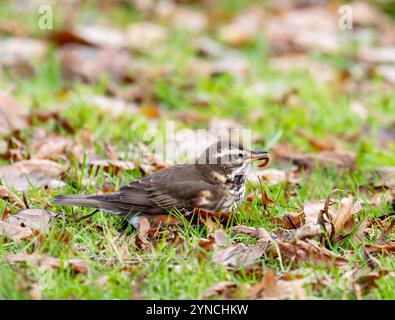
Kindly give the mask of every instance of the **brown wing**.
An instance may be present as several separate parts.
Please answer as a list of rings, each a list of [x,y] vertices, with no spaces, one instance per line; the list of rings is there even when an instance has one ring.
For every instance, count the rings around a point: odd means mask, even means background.
[[[218,187],[201,179],[200,174],[196,169],[194,165],[178,165],[158,172],[150,176],[141,179],[121,188],[119,193],[123,203],[129,203],[139,207],[144,207],[144,212],[154,214],[162,213],[171,208],[190,210],[197,208],[209,210],[213,209],[214,200],[221,196],[221,192]]]

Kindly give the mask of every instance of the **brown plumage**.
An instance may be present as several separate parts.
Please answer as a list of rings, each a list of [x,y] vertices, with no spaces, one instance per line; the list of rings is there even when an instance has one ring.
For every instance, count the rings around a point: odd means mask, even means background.
[[[184,213],[199,209],[212,212],[226,212],[231,210],[233,206],[244,198],[245,180],[249,165],[251,160],[264,159],[269,160],[268,152],[252,152],[235,143],[228,143],[224,145],[219,142],[212,145],[192,164],[176,165],[135,181],[121,188],[118,192],[105,195],[58,195],[52,204],[63,205],[91,207],[105,210],[125,218],[135,226],[136,217],[142,214],[147,215],[155,215],[166,214],[171,209],[177,209]]]

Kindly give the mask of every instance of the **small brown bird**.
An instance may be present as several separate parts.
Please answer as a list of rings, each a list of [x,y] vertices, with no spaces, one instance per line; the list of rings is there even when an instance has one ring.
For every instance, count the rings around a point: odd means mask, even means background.
[[[210,212],[228,212],[238,203],[244,199],[246,177],[251,161],[256,160],[264,160],[269,162],[271,156],[265,151],[254,152],[246,149],[240,144],[229,141],[225,143],[220,141],[209,147],[191,164],[176,165],[142,178],[120,188],[119,192],[103,195],[58,195],[52,204],[58,205],[81,206],[102,209],[124,218],[137,229],[141,218],[167,214],[170,209],[177,209],[184,213],[192,212],[195,208]]]

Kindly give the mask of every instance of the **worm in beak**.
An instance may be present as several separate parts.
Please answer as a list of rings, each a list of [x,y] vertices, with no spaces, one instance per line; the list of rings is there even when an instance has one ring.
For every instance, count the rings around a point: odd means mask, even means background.
[[[266,151],[252,151],[251,154],[251,160],[253,161],[257,161],[255,160],[261,161],[258,165],[258,167],[266,167],[269,163],[271,159],[271,158],[270,154]]]

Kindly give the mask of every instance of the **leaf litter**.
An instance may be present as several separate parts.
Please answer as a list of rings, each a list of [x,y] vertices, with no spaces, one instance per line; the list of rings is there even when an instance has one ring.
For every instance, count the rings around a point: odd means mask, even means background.
[[[269,43],[269,58],[275,69],[287,72],[296,67],[310,72],[318,83],[342,81],[342,91],[365,90],[368,83],[364,78],[376,74],[390,84],[394,83],[393,23],[376,6],[363,2],[353,2],[356,41],[366,41],[369,45],[358,51],[350,69],[340,71],[308,54],[318,51],[327,55],[337,54],[350,39],[338,33],[337,13],[327,4],[297,4],[288,1],[272,2],[265,9],[257,4],[233,14],[217,12],[211,6],[205,14],[185,4],[169,1],[137,3],[135,8],[155,18],[120,28],[102,24],[78,25],[69,17],[72,24],[42,40],[13,37],[17,34],[30,35],[1,23],[0,31],[12,34],[1,43],[0,70],[26,67],[29,73],[36,72],[32,61],[42,61],[48,52],[48,43],[53,41],[62,69],[62,77],[70,85],[75,79],[89,85],[99,83],[104,75],[111,79],[106,92],[95,95],[84,95],[83,100],[90,106],[101,110],[102,114],[118,120],[126,113],[133,115],[138,113],[153,121],[171,113],[190,124],[209,121],[199,113],[178,115],[169,111],[151,84],[156,78],[166,79],[175,72],[173,68],[151,67],[146,58],[163,52],[175,30],[184,30],[194,44],[195,55],[186,65],[186,74],[213,78],[227,74],[242,83],[252,81],[258,85],[251,90],[260,96],[272,92],[271,101],[285,108],[298,108],[301,103],[298,87],[281,86],[277,91],[269,84],[254,80],[251,63],[237,49],[244,46],[247,50],[263,39]],[[351,196],[343,196],[339,199],[311,200],[296,208],[276,211],[285,204],[274,200],[265,192],[250,195],[246,211],[252,210],[252,202],[257,203],[257,209],[274,227],[235,225],[231,218],[219,219],[207,215],[199,217],[208,235],[197,240],[198,257],[236,272],[241,269],[256,271],[259,276],[258,282],[247,286],[247,299],[303,299],[307,297],[304,287],[308,282],[303,276],[295,277],[282,269],[287,262],[292,268],[306,262],[339,267],[347,266],[349,254],[355,254],[344,240],[349,238],[363,244],[365,261],[369,269],[358,266],[351,278],[356,297],[373,288],[378,280],[392,273],[380,267],[377,256],[394,254],[393,232],[394,222],[391,216],[372,219],[365,219],[366,204],[374,204],[378,210],[383,203],[393,204],[394,194],[393,167],[377,168],[368,186],[376,193],[367,201],[356,200]],[[33,187],[62,186],[61,178],[70,166],[70,158],[77,157],[79,164],[85,163],[81,155],[86,151],[88,168],[97,167],[115,173],[139,168],[142,174],[150,174],[171,165],[160,160],[143,147],[141,161],[121,160],[118,150],[105,150],[105,157],[96,154],[91,131],[85,136],[80,128],[74,128],[62,116],[62,112],[30,114],[7,93],[0,93],[0,135],[5,137],[6,152],[0,156],[8,163],[0,166],[0,198],[6,205],[0,225],[0,235],[18,243],[49,231],[52,213],[46,209],[28,208],[25,195],[22,199],[16,195]],[[295,130],[295,135],[306,143],[310,151],[300,152],[291,145],[274,144],[272,152],[279,166],[274,169],[256,169],[248,178],[255,186],[262,183],[274,188],[280,184],[295,196],[304,178],[314,173],[317,167],[352,172],[357,169],[357,154],[344,148],[345,137],[333,136],[318,138],[302,130]],[[159,237],[165,236],[169,244],[183,243],[185,239],[176,228],[165,226],[168,220],[159,218],[155,221],[143,221],[133,241],[142,252],[152,253]],[[14,264],[25,263],[59,269],[64,263],[77,273],[89,273],[86,261],[75,259],[61,259],[34,253],[7,255],[6,262]],[[235,298],[243,288],[231,281],[220,281],[204,292],[204,297]],[[55,120],[57,131],[47,136],[44,131],[37,130],[32,143],[26,142],[20,133],[49,120]],[[388,148],[393,141],[390,125],[378,132],[379,145]],[[364,119],[372,115],[364,100],[361,105],[351,106],[355,115]],[[266,263],[272,258],[278,259],[281,271],[268,269]],[[203,107],[212,104],[211,97],[198,98],[193,102]],[[229,129],[244,125],[221,119],[220,123]],[[239,242],[241,234],[253,238],[254,244]],[[118,258],[127,259],[129,249],[121,247]],[[372,30],[371,37],[364,37],[366,27]],[[222,228],[218,222],[230,223],[231,228]],[[76,139],[63,135],[63,130],[69,134],[77,134]],[[218,127],[215,118],[209,126]],[[266,118],[266,109],[259,117]],[[32,293],[40,299],[40,292]],[[361,132],[362,137],[371,133]],[[113,183],[108,190],[115,190]]]

